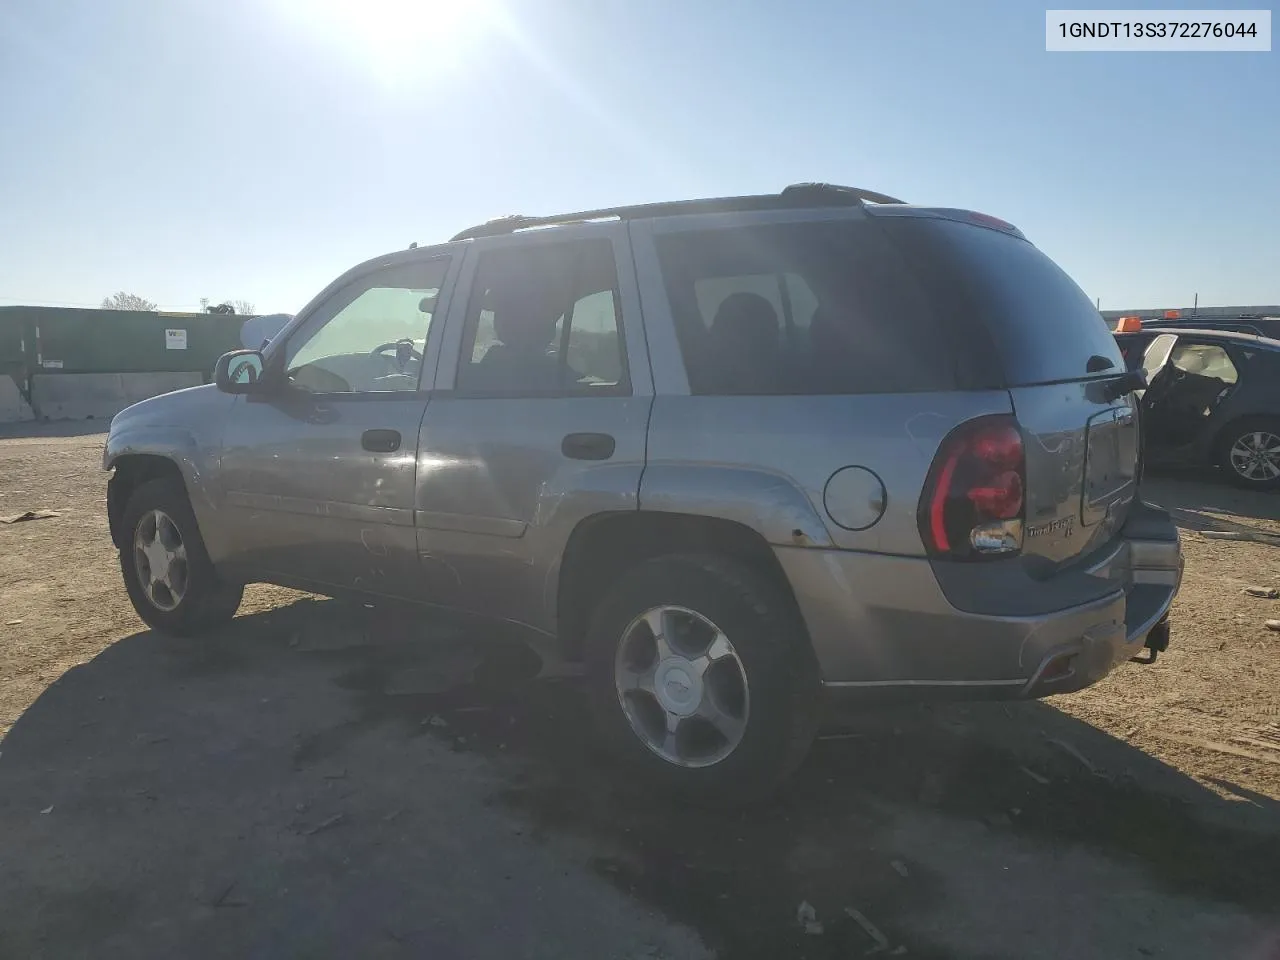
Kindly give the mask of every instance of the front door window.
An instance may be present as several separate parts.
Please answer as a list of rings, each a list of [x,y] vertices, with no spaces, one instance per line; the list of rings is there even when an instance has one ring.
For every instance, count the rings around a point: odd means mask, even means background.
[[[352,282],[318,310],[287,346],[286,374],[293,387],[313,393],[328,394],[418,391],[427,336],[448,263],[447,258],[398,265],[378,270]]]

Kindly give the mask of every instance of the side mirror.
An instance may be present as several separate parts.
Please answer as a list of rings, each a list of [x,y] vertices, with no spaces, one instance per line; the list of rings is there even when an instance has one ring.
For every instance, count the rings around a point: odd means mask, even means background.
[[[263,376],[265,364],[261,352],[254,350],[236,350],[222,355],[215,365],[214,380],[219,390],[231,394],[261,393],[265,388]]]

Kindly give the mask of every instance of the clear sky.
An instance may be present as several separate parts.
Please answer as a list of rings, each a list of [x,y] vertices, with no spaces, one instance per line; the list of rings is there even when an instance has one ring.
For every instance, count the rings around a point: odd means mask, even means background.
[[[775,191],[791,181],[822,180],[874,188],[915,202],[974,208],[1010,220],[1066,268],[1105,309],[1173,304],[1280,303],[1280,53],[1045,53],[1044,5],[1021,0],[911,2],[904,0],[221,0],[0,0],[0,301],[92,305],[119,289],[144,295],[167,309],[198,308],[199,298],[250,300],[262,311],[294,312],[346,267],[388,250],[440,240],[473,223],[511,212],[533,214],[664,199]]]

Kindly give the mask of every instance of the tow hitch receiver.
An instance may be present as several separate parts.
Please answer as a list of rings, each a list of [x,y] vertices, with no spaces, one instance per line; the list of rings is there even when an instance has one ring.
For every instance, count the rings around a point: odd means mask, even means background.
[[[1168,647],[1170,635],[1170,625],[1167,615],[1151,629],[1146,638],[1144,645],[1149,655],[1145,657],[1134,657],[1130,658],[1133,663],[1150,664],[1156,662],[1159,653],[1165,651]]]

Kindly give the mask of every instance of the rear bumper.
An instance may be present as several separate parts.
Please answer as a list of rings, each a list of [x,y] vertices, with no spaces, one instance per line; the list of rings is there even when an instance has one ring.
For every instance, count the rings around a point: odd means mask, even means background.
[[[1038,582],[1026,576],[1021,563],[970,565],[958,579],[924,559],[806,548],[776,547],[777,556],[793,587],[829,692],[873,699],[1038,697],[1081,689],[1099,680],[1119,664],[1139,653],[1158,624],[1161,630],[1181,581],[1183,561],[1175,526],[1165,511],[1142,503],[1134,507],[1120,537],[1087,567]],[[961,594],[974,571],[984,585],[977,593],[978,612],[972,612],[973,597]]]

